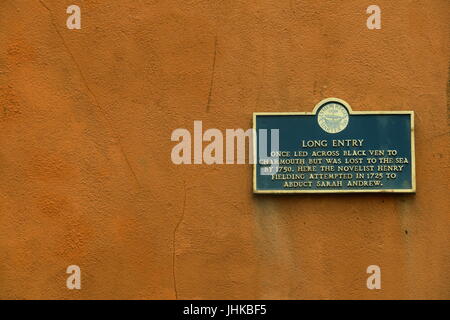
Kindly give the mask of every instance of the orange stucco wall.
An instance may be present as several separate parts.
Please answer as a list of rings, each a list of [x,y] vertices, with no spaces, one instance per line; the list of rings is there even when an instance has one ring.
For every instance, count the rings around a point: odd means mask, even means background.
[[[338,299],[421,298],[450,299],[449,115],[448,88],[450,3],[446,0],[408,1],[310,0],[186,1],[100,1],[2,0],[0,10],[0,299],[56,298],[60,299],[129,298],[142,299],[235,298]],[[311,111],[314,105],[327,96],[344,99],[356,110],[415,110],[417,195],[386,194],[269,196],[252,194],[252,171],[250,165],[174,165],[171,161],[171,132],[178,127],[192,130],[194,120],[202,120],[205,128],[250,128],[253,111]],[[367,30],[365,9],[373,3],[382,8],[382,30]],[[66,7],[77,3],[82,8],[82,30],[66,29]],[[66,289],[66,267],[73,264],[82,267],[82,290]],[[366,289],[366,268],[374,263],[382,269],[382,290]]]

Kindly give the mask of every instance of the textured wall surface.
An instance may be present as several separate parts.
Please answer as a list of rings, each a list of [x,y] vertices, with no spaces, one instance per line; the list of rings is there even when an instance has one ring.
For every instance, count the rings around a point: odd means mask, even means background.
[[[102,1],[61,0],[1,0],[0,13],[0,299],[44,298],[71,299],[119,298],[132,299],[261,298],[318,299],[450,298],[449,112],[448,103],[450,1],[446,0],[394,1],[331,0],[327,1],[291,0],[206,1],[140,0]],[[178,127],[193,130],[193,120],[202,120],[204,128],[250,128],[254,111],[311,111],[314,105],[327,96],[344,99],[356,110],[415,110],[416,118],[417,195],[334,195],[256,196],[251,193],[252,170],[250,165],[174,165],[171,161],[171,132]],[[66,29],[66,7],[77,3],[82,9],[82,30]],[[66,289],[66,267],[75,263],[82,269],[82,290]],[[373,263],[382,269],[382,290],[366,289],[366,268]],[[366,8],[373,3],[382,8],[382,30],[368,30]]]

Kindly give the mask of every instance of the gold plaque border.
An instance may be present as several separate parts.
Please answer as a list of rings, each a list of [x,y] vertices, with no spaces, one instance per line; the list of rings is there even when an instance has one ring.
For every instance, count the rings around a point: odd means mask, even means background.
[[[319,102],[314,108],[312,112],[253,112],[253,156],[254,160],[253,169],[253,193],[258,194],[295,194],[300,193],[311,194],[318,193],[322,194],[331,193],[416,193],[415,153],[414,121],[414,111],[353,111],[350,105],[343,100],[336,98],[328,98]],[[328,102],[337,102],[343,104],[347,109],[350,115],[399,114],[409,114],[411,119],[410,123],[411,141],[411,166],[412,188],[408,189],[359,189],[343,190],[337,189],[315,190],[258,190],[256,184],[257,154],[257,146],[256,141],[257,137],[256,128],[256,116],[267,115],[316,115],[316,113],[321,106]]]

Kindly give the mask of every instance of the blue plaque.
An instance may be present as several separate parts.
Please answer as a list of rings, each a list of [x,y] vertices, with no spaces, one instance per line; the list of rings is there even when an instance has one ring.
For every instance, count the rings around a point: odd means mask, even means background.
[[[312,112],[274,113],[253,113],[254,138],[253,145],[254,150],[253,187],[255,193],[339,193],[362,192],[391,192],[414,193],[416,189],[415,182],[414,131],[414,111],[353,111],[345,101],[335,98],[330,98],[321,101]]]

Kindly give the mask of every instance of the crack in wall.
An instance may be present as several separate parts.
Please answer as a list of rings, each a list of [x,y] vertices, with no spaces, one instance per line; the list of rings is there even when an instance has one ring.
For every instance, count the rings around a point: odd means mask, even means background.
[[[450,126],[450,62],[449,60],[448,67],[448,71],[447,88],[447,118],[448,126]]]
[[[217,49],[217,35],[215,36],[214,47],[214,53],[213,60],[211,77],[210,84],[209,92],[208,97],[207,107],[206,109],[208,113],[209,111],[211,102],[212,92],[214,84],[215,70],[216,61]]]
[[[140,183],[134,170],[124,150],[120,137],[116,132],[106,111],[102,107],[99,102],[96,96],[90,87],[82,71],[80,66],[68,46],[64,38],[56,25],[54,17],[52,12],[48,6],[41,0],[38,0],[43,7],[47,10],[50,16],[50,20],[63,45],[77,69],[78,72],[85,87],[89,93],[94,102],[94,104],[101,112],[114,137],[118,143],[119,150],[123,156],[126,163],[138,187],[141,187]]]
[[[186,197],[187,190],[185,181],[183,181],[184,191],[184,197],[182,211],[180,218],[177,223],[174,229],[173,234],[173,240],[172,247],[173,245],[172,258],[172,266],[173,282],[175,295],[175,299],[178,300],[178,294],[176,276],[176,235],[179,228],[184,218],[185,213]]]

